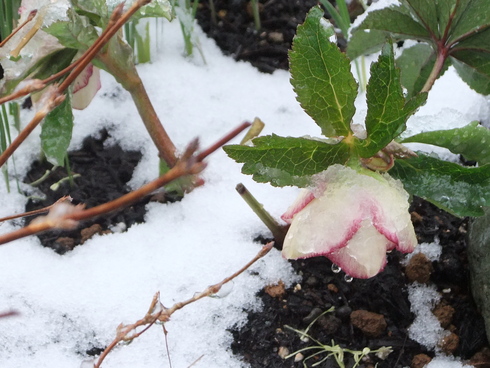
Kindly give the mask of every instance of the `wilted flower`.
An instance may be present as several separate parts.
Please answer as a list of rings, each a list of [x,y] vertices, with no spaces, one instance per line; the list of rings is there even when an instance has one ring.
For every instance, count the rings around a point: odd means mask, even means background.
[[[364,169],[356,170],[340,165],[332,165],[326,171],[315,176],[313,181],[316,187],[302,192],[298,198],[281,218],[291,224],[284,242],[283,255],[288,259],[306,258],[316,256],[325,256],[344,270],[348,275],[358,278],[369,278],[382,271],[386,263],[386,252],[395,248],[404,253],[412,252],[417,244],[417,240],[408,210],[408,195],[400,182],[385,174],[380,174]]]

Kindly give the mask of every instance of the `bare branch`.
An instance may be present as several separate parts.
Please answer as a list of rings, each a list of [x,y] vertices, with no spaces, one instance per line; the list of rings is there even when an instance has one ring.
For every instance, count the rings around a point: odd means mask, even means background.
[[[235,273],[216,284],[210,286],[200,293],[185,301],[174,304],[171,308],[165,308],[160,301],[160,293],[158,292],[154,295],[148,311],[143,318],[130,325],[119,325],[117,329],[116,337],[107,347],[102,353],[93,368],[99,368],[106,357],[120,342],[126,342],[131,341],[147,331],[151,326],[157,322],[164,323],[169,321],[172,314],[185,306],[201,299],[215,294],[226,284],[241,274],[261,258],[265,256],[274,246],[274,242],[269,242],[261,248],[255,257]],[[139,332],[135,332],[138,327],[147,326]],[[196,363],[194,362],[191,366]],[[198,360],[202,358],[201,356]]]

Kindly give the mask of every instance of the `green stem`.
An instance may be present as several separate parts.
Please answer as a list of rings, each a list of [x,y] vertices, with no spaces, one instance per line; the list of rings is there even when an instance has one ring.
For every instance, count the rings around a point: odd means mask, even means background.
[[[277,245],[282,246],[286,233],[286,227],[279,225],[275,219],[271,216],[248,190],[242,183],[241,183],[236,186],[236,190],[255,213],[273,234],[275,241]]]

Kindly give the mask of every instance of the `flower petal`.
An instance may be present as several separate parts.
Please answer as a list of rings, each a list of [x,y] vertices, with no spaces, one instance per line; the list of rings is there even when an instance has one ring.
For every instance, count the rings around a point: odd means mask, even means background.
[[[293,203],[281,217],[282,220],[289,224],[291,224],[293,218],[295,214],[302,210],[307,205],[315,198],[314,194],[308,189],[302,189],[299,195]]]
[[[386,254],[387,248],[392,244],[370,224],[369,220],[365,220],[359,229],[352,238],[348,242],[346,246],[327,255],[330,260],[337,265],[348,275],[354,277],[363,279],[373,277],[384,269],[386,262]]]
[[[91,64],[90,63],[74,81],[73,90],[72,107],[81,110],[86,108],[90,103],[97,92],[101,88],[100,77],[100,70],[96,67]]]

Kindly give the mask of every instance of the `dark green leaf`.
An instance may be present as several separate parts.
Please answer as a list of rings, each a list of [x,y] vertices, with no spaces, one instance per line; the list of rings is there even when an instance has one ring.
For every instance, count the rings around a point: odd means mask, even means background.
[[[483,52],[490,52],[490,27],[485,30],[477,33],[472,34],[471,36],[457,43],[451,50],[451,52],[455,52],[461,50],[472,50],[476,51],[477,50]]]
[[[401,4],[406,3],[411,9],[416,18],[418,19],[420,24],[424,25],[430,32],[440,38],[440,33],[438,27],[437,1],[417,0],[403,0]],[[442,0],[448,2],[453,2],[457,0]]]
[[[481,165],[490,164],[490,130],[482,126],[477,122],[473,122],[462,128],[425,132],[404,139],[402,143],[416,142],[434,145],[446,148],[456,154],[462,154],[468,160],[476,161]]]
[[[308,185],[310,176],[327,169],[332,164],[345,164],[349,157],[349,147],[343,143],[331,144],[321,141],[303,138],[281,137],[274,135],[253,139],[254,147],[239,145],[229,145],[224,147],[225,152],[236,161],[244,164],[242,171],[245,174],[253,175],[254,180],[261,182],[268,182],[276,186],[286,186],[290,185],[301,186]]]
[[[449,34],[449,42],[455,42],[467,37],[470,34],[479,32],[490,27],[490,10],[488,0],[459,0],[457,8],[455,10],[455,18]]]
[[[355,28],[352,32],[347,47],[347,56],[352,60],[360,56],[365,55],[372,54],[378,52],[386,42],[387,38],[389,38],[389,33],[382,31],[371,29],[373,30],[364,30]]]
[[[486,53],[470,50],[462,50],[452,53],[451,54],[451,61],[461,78],[473,89],[477,92],[486,95],[490,94],[490,53]]]
[[[359,152],[362,157],[371,157],[402,133],[406,127],[406,122],[408,118],[421,104],[425,102],[426,94],[419,95],[407,105],[404,97],[400,81],[400,70],[394,66],[394,56],[392,44],[388,42],[385,46],[377,62],[372,64],[371,71],[371,77],[367,89],[367,98],[368,110],[366,120],[367,139],[361,142],[361,147],[359,147]]]
[[[58,21],[52,24],[48,27],[44,29],[46,32],[56,37],[62,45],[68,48],[84,50],[88,49],[95,41],[99,37],[95,28],[86,17],[78,15],[73,9],[69,8],[67,14],[70,20],[68,21]]]
[[[333,27],[322,17],[323,12],[319,7],[315,7],[310,10],[303,25],[298,26],[297,34],[294,39],[290,59],[291,82],[297,95],[297,99],[305,110],[321,128],[324,135],[328,137],[346,135],[350,133],[350,123],[355,111],[354,103],[357,93],[357,84],[350,70],[350,60],[328,39],[334,34]]]
[[[401,83],[407,90],[407,97],[411,97],[419,92],[423,87],[433,67],[435,60],[435,54],[432,48],[427,44],[419,43],[404,50],[400,57],[397,58],[396,65],[400,68],[401,74]]]
[[[400,6],[394,6],[382,9],[371,12],[367,15],[366,19],[356,29],[367,29],[383,31],[399,36],[401,38],[414,38],[422,40],[430,40],[430,33],[419,23],[413,19],[407,11],[407,10]]]
[[[401,180],[405,188],[410,194],[418,196],[457,216],[479,216],[483,214],[482,206],[490,206],[490,165],[485,165],[481,167],[464,167],[454,163],[444,161],[418,152],[418,157],[402,160],[395,160],[395,166],[389,171],[390,175]]]
[[[61,166],[62,167],[72,135],[73,123],[73,117],[70,99],[68,96],[63,102],[47,115],[42,125],[41,138],[41,143],[42,149],[50,163]]]

